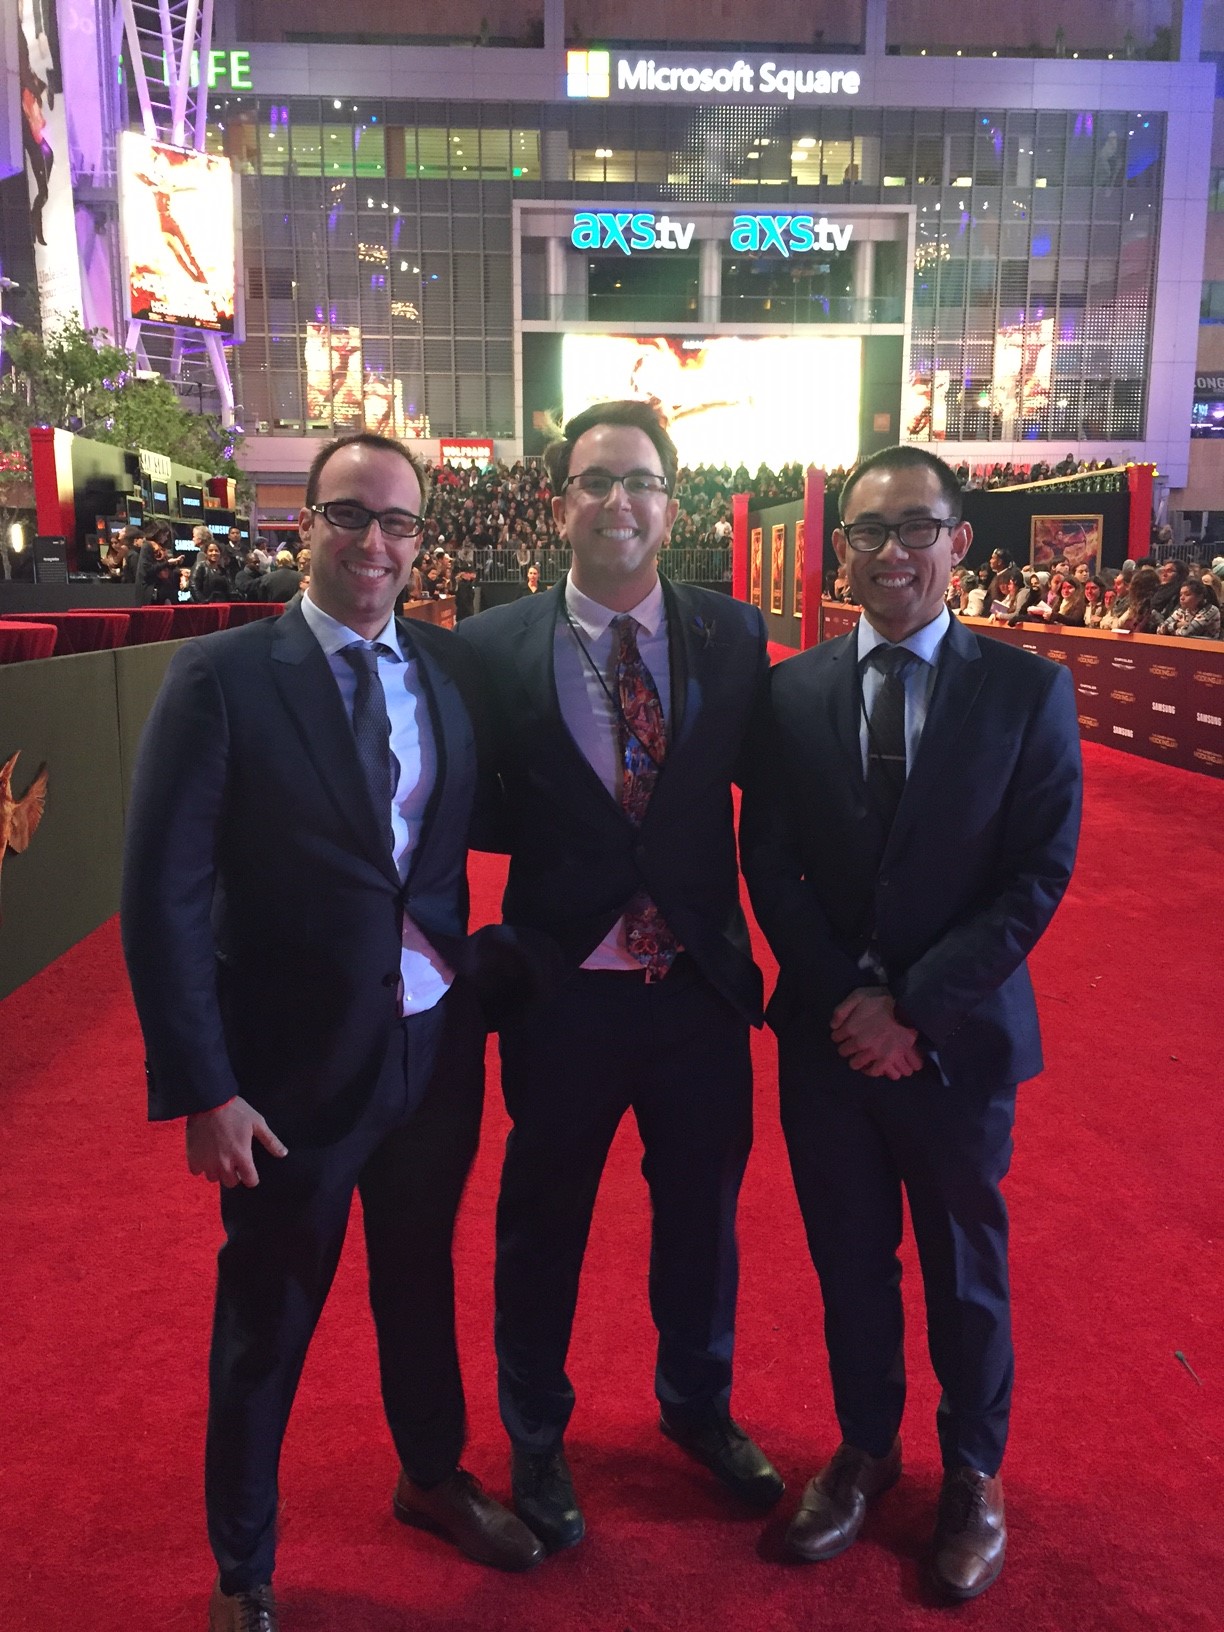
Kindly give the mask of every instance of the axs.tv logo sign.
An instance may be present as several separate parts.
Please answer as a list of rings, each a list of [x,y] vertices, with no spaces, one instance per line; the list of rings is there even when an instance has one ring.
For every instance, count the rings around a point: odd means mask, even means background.
[[[844,252],[854,232],[853,223],[838,224],[823,216],[772,213],[735,215],[729,231],[729,246],[736,253],[758,253],[776,250],[786,259],[794,254]],[[658,216],[650,212],[608,212],[586,211],[575,213],[571,241],[578,250],[591,251],[617,249],[627,256],[637,251],[689,248],[695,236],[695,223],[674,220],[665,214]]]
[[[694,238],[695,223],[674,221],[667,215],[658,216],[645,212],[576,212],[570,241],[580,250],[618,249],[628,256],[634,251],[672,248],[687,249]]]

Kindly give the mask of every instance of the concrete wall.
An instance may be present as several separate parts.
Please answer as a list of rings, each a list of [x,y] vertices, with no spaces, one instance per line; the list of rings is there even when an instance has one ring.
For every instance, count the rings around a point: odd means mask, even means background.
[[[0,873],[0,998],[7,995],[112,916],[118,909],[123,826],[137,744],[150,708],[177,643],[167,643],[0,666],[0,763],[19,750],[12,792],[21,797],[44,762],[49,769],[44,817],[24,854],[6,853]],[[99,980],[108,981],[114,972],[99,971]]]

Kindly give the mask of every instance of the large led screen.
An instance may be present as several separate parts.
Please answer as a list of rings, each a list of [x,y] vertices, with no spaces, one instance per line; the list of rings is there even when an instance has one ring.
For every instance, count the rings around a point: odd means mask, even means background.
[[[567,419],[597,401],[641,398],[655,404],[664,415],[683,464],[756,468],[763,463],[773,468],[792,461],[830,468],[852,464],[858,454],[861,348],[859,339],[811,336],[746,338],[723,336],[697,339],[582,334],[563,337],[562,378],[564,413]]]
[[[125,132],[119,139],[121,201],[131,317],[145,321],[233,334],[235,306],[235,245],[232,171],[229,161],[218,156],[166,146],[135,132]]]

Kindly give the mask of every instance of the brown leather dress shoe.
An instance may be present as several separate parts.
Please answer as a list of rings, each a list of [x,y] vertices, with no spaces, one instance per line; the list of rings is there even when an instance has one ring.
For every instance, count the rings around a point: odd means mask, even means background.
[[[209,1609],[209,1632],[278,1632],[279,1624],[271,1584],[263,1584],[233,1595],[223,1594],[219,1582],[214,1586]]]
[[[478,1480],[464,1469],[457,1469],[440,1483],[426,1489],[414,1483],[401,1471],[393,1503],[395,1515],[401,1522],[439,1534],[454,1543],[461,1551],[478,1562],[512,1572],[529,1569],[545,1557],[545,1548],[521,1520],[486,1493]]]
[[[957,1600],[970,1600],[987,1590],[1001,1574],[1006,1550],[1006,1532],[1001,1477],[989,1476],[967,1466],[945,1471],[940,1496],[930,1569],[934,1585],[944,1596]]]
[[[806,1562],[825,1561],[845,1551],[857,1538],[863,1526],[868,1505],[896,1483],[901,1473],[901,1443],[898,1437],[885,1457],[877,1458],[843,1441],[825,1467],[806,1486],[799,1510],[787,1530],[784,1545],[791,1556]]]

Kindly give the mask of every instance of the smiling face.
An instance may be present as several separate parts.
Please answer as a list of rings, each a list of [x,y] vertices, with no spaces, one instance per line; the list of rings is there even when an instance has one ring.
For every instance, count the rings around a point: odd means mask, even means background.
[[[972,541],[972,528],[964,522],[941,530],[935,544],[924,550],[907,550],[891,532],[882,548],[869,554],[851,549],[841,526],[833,532],[834,549],[847,571],[853,597],[858,600],[873,627],[890,642],[898,642],[932,621],[940,611],[952,569],[964,556]],[[853,485],[846,506],[845,526],[871,521],[892,525],[919,517],[949,518],[949,504],[934,470],[924,466],[881,466],[866,471]]]
[[[560,532],[573,549],[573,579],[578,588],[612,610],[628,610],[646,597],[657,577],[657,558],[678,515],[678,501],[664,493],[627,494],[619,481],[603,500],[584,493],[572,480],[562,495],[553,499],[553,514]],[[584,431],[572,446],[568,473],[571,478],[595,469],[619,478],[637,472],[663,477],[660,455],[646,432],[632,426],[601,424]]]
[[[332,526],[323,515],[304,508],[299,517],[299,533],[310,552],[309,597],[321,610],[368,640],[380,633],[408,576],[420,539],[387,537],[376,520],[360,532]],[[326,462],[319,476],[317,504],[347,499],[376,512],[395,509],[420,515],[421,493],[415,472],[406,459],[391,449],[354,444],[342,447]]]

